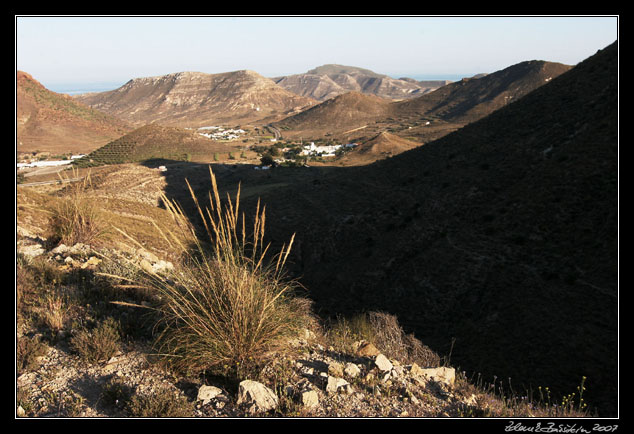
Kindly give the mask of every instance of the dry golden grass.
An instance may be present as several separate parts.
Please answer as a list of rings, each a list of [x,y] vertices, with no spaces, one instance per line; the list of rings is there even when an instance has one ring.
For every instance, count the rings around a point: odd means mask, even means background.
[[[109,229],[109,223],[104,212],[97,201],[91,197],[87,193],[91,186],[90,173],[80,181],[69,184],[70,193],[60,200],[55,202],[49,211],[51,216],[50,229],[52,233],[51,237],[66,245],[74,245],[78,243],[88,244],[102,237]],[[76,177],[77,173],[74,169],[71,179],[68,175],[60,175],[61,182],[67,182]]]
[[[91,363],[106,361],[112,357],[118,351],[120,342],[120,335],[117,322],[112,318],[107,318],[92,329],[83,328],[76,332],[70,341],[70,347],[84,360]]]
[[[66,303],[62,295],[54,293],[47,293],[44,297],[44,305],[40,314],[43,324],[55,333],[63,329],[66,321],[67,314],[70,308]]]
[[[340,317],[333,321],[327,332],[328,343],[344,353],[355,353],[354,344],[361,340],[365,340],[374,344],[376,348],[388,357],[409,363],[415,362],[422,366],[436,367],[441,365],[441,358],[412,334],[406,334],[399,324],[396,316],[383,312],[371,311],[348,318]]]
[[[284,348],[289,339],[296,336],[311,320],[309,301],[296,296],[297,285],[292,281],[284,281],[283,269],[294,239],[270,260],[266,258],[270,246],[264,242],[265,220],[265,209],[258,204],[252,228],[247,234],[245,216],[239,212],[240,188],[233,203],[229,196],[224,207],[220,198],[214,174],[210,167],[212,190],[209,194],[210,208],[202,208],[190,186],[190,191],[203,224],[205,237],[201,240],[195,227],[177,203],[163,196],[162,200],[176,226],[175,230],[155,228],[159,236],[180,253],[181,260],[178,269],[169,276],[158,275],[147,269],[141,271],[139,284],[148,286],[160,296],[161,302],[156,308],[161,318],[156,346],[159,354],[165,357],[175,369],[191,372],[198,372],[210,369],[243,378]]]

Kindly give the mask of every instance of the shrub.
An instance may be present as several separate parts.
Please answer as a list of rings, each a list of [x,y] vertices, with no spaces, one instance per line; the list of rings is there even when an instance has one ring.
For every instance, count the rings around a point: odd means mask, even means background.
[[[266,153],[262,155],[261,160],[261,165],[266,166],[274,165],[276,163],[275,162],[273,158],[270,153]]]
[[[136,394],[131,398],[126,407],[128,414],[132,417],[154,418],[161,417],[181,418],[193,416],[193,404],[188,401],[185,397],[179,396],[165,387],[161,387],[152,393],[144,394]]]
[[[399,324],[396,316],[381,312],[369,312],[353,316],[349,319],[343,318],[337,318],[331,326],[327,335],[333,346],[343,352],[354,352],[354,343],[365,340],[374,344],[376,348],[388,357],[409,363],[415,362],[420,365],[432,367],[439,366],[441,362],[440,357],[412,334],[406,334]]]
[[[18,375],[35,370],[39,364],[39,358],[47,354],[48,348],[46,345],[37,338],[22,337],[17,339],[16,356],[17,366],[16,366]]]
[[[44,297],[42,310],[40,314],[43,324],[53,332],[57,332],[63,329],[67,314],[70,308],[67,305],[62,295],[55,293],[47,293]]]
[[[284,281],[283,269],[294,239],[269,261],[265,258],[270,246],[264,244],[265,208],[258,203],[255,215],[252,234],[247,242],[244,213],[240,220],[239,207],[240,187],[234,203],[229,199],[224,210],[218,192],[215,177],[210,167],[213,196],[210,191],[210,208],[202,209],[191,187],[187,184],[202,221],[209,243],[205,245],[196,235],[196,229],[177,204],[163,196],[163,202],[182,230],[179,234],[163,233],[169,242],[179,247],[183,260],[179,270],[168,278],[144,271],[144,282],[160,294],[161,303],[157,308],[161,317],[159,334],[156,343],[159,354],[165,356],[174,368],[191,372],[210,370],[226,375],[240,377],[247,376],[278,352],[286,348],[289,339],[297,336],[312,319],[308,301],[297,296],[298,285],[293,281]]]
[[[86,194],[91,184],[89,174],[82,181],[71,184],[70,189],[70,194],[55,203],[51,210],[51,224],[52,238],[62,243],[69,245],[80,243],[88,244],[104,235],[108,228],[104,213],[96,201]],[[78,172],[73,170],[74,177],[78,177]]]
[[[111,408],[122,409],[126,407],[134,393],[133,388],[127,385],[121,380],[115,377],[110,379],[104,386],[100,398],[102,403],[107,407]]]
[[[110,317],[100,323],[92,330],[85,328],[80,329],[71,339],[70,344],[72,349],[79,354],[82,359],[92,363],[107,360],[116,354],[119,348],[120,336],[117,322]]]

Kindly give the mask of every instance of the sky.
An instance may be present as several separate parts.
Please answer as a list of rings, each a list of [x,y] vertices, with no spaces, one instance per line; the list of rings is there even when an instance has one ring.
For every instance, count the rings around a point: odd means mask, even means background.
[[[248,69],[267,77],[302,73],[323,64],[339,64],[364,68],[394,77],[458,79],[480,73],[491,73],[526,60],[543,60],[575,65],[618,39],[618,16],[285,16],[43,16],[15,15],[15,69],[27,72],[51,90],[73,87],[108,86],[115,88],[134,78],[156,76],[185,71],[217,73]]]

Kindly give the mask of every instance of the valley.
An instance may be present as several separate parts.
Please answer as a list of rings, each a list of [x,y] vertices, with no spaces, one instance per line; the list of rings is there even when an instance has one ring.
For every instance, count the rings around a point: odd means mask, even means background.
[[[294,235],[286,271],[304,287],[319,318],[331,319],[379,310],[397,316],[403,328],[472,377],[502,383],[520,394],[548,385],[559,396],[575,389],[581,377],[588,377],[587,399],[602,416],[614,417],[618,410],[618,46],[616,42],[575,66],[528,60],[488,74],[451,83],[393,79],[359,68],[325,65],[300,75],[269,79],[247,70],[216,74],[189,72],[133,79],[117,90],[66,97],[39,90],[40,99],[26,99],[34,92],[30,75],[18,73],[17,157],[25,161],[81,152],[71,167],[92,180],[90,194],[106,205],[142,239],[143,248],[169,258],[170,246],[149,234],[145,214],[164,222],[164,199],[176,201],[193,222],[200,222],[190,190],[210,204],[210,166],[217,180],[221,198],[234,198],[240,186],[241,208],[250,222],[258,203],[266,204],[266,239],[276,253]],[[35,236],[47,237],[43,216],[25,203],[66,194],[63,185],[20,186],[20,182],[52,181],[60,175],[17,171],[18,227]]]

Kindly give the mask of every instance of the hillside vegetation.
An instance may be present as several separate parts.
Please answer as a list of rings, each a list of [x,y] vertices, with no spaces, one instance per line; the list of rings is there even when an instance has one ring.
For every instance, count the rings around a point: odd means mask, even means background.
[[[83,96],[105,113],[124,113],[139,126],[94,149],[71,171],[61,171],[58,183],[16,186],[16,415],[38,417],[514,417],[616,417],[619,405],[618,154],[618,42],[573,67],[538,61],[524,62],[495,73],[447,85],[419,98],[396,102],[352,91],[316,105],[249,71],[219,75],[186,73],[132,80],[118,91]],[[263,166],[244,157],[238,165],[230,150],[253,140],[253,154],[295,151],[314,135],[326,143],[358,139],[358,145],[333,162]],[[211,140],[178,125],[210,126],[211,119],[255,119],[263,126],[238,145]],[[44,94],[36,106],[59,105],[56,95]]]
[[[94,149],[122,135],[131,129],[126,123],[114,117],[102,113],[76,101],[70,96],[53,92],[49,90],[27,73],[18,70],[16,88],[17,130],[18,142],[16,148],[17,152],[26,152],[45,151],[57,153],[84,152]]]
[[[615,43],[513,103],[438,140],[371,165],[321,173],[315,171],[303,181],[262,195],[271,210],[270,221],[283,223],[270,225],[271,239],[283,239],[290,230],[297,231],[298,248],[290,261],[324,315],[373,309],[385,310],[398,316],[400,322],[438,352],[446,351],[455,337],[452,361],[471,372],[512,381],[513,387],[535,387],[547,383],[560,392],[570,388],[584,375],[588,377],[589,399],[607,415],[615,415],[617,398],[618,240],[618,67],[617,47]]]
[[[578,417],[588,415],[583,399],[568,398],[556,407],[543,397],[510,396],[458,371],[411,334],[406,334],[393,315],[375,312],[324,322],[316,317],[298,282],[284,277],[283,268],[293,246],[294,237],[274,256],[264,240],[265,209],[256,207],[253,231],[246,232],[240,212],[240,189],[234,200],[221,201],[214,175],[211,171],[212,186],[205,211],[197,205],[206,233],[193,226],[178,204],[162,195],[164,209],[105,196],[99,181],[69,185],[47,195],[20,188],[19,220],[34,223],[43,216],[51,215],[51,226],[39,235],[19,226],[17,273],[17,413],[18,417],[233,417],[436,417],[557,416]],[[78,216],[68,236],[56,237],[55,222],[69,211]],[[104,232],[88,234],[82,228],[103,224]],[[102,214],[86,212],[100,207]]]
[[[483,117],[525,95],[571,68],[567,65],[541,61],[527,61],[478,78],[466,79],[440,87],[423,95],[401,101],[382,99],[354,91],[336,97],[273,124],[283,131],[284,137],[305,139],[325,134],[341,140],[354,141],[364,141],[386,131],[420,143],[428,143]]]

